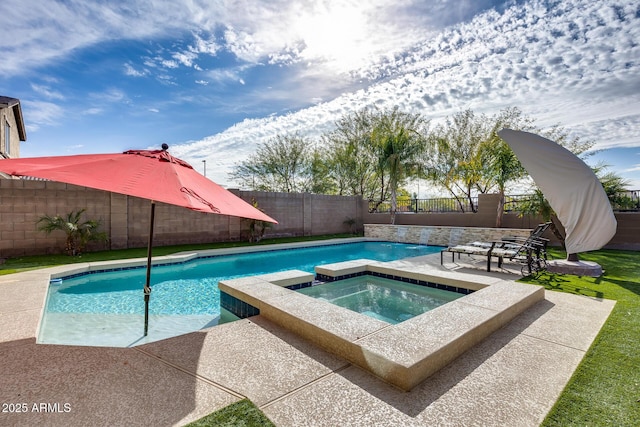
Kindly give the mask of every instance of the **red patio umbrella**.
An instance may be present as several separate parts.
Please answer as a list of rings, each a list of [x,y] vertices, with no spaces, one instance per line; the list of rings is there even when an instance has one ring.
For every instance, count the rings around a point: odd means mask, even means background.
[[[144,289],[145,309],[144,335],[147,336],[151,264],[155,202],[161,202],[184,207],[196,211],[241,217],[274,223],[278,222],[194,170],[189,164],[167,153],[168,146],[164,143],[161,150],[131,150],[120,153],[9,159],[0,159],[0,171],[10,175],[35,177],[103,190],[151,200],[151,210],[146,281]]]

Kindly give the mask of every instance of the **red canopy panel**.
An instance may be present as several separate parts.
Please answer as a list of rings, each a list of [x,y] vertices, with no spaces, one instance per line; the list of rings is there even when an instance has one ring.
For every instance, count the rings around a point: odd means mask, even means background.
[[[197,172],[187,163],[170,155],[166,150],[134,150],[123,153],[8,159],[0,160],[0,171],[15,176],[30,176],[122,194],[180,206],[197,211],[234,216],[276,223],[277,221]]]

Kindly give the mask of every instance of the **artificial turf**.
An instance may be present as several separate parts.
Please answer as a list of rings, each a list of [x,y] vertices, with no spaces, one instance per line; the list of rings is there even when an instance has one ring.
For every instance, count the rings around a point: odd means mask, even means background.
[[[600,264],[606,272],[599,278],[543,273],[535,277],[523,278],[524,282],[544,285],[547,290],[607,299],[617,300],[614,309],[558,400],[541,426],[640,426],[640,252],[626,251],[602,250],[580,255],[581,260],[594,261]]]
[[[244,399],[240,401],[219,410],[187,425],[187,427],[276,427],[249,399]]]

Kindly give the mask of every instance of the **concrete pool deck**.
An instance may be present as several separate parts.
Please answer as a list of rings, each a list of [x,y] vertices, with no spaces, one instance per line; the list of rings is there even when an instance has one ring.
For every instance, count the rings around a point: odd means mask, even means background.
[[[259,316],[132,348],[84,347],[35,344],[35,337],[50,275],[61,270],[56,268],[0,277],[0,405],[0,425],[44,425],[59,426],[112,425],[183,425],[248,396],[278,426],[358,426],[499,425],[536,426],[544,419],[616,304],[612,301],[546,291],[545,297],[410,391],[404,392],[351,363],[327,352],[263,317]],[[413,272],[436,272],[451,277],[466,277],[470,274],[488,284],[518,279],[519,275],[483,271],[459,264],[439,266],[439,254],[385,263],[390,267]]]

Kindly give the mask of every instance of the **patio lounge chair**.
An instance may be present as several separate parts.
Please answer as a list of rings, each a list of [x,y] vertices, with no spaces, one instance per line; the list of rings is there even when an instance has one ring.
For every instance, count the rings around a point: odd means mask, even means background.
[[[522,237],[512,236],[503,237],[501,241],[497,243],[502,247],[509,246],[515,249],[522,243],[526,240]],[[552,224],[551,222],[545,222],[547,223],[540,224],[531,232],[529,238],[540,238]],[[476,241],[469,244],[469,245],[487,248],[496,244],[491,242],[484,242]]]
[[[537,238],[542,236],[552,224],[552,222],[546,222],[536,226],[536,228],[530,233],[530,237]],[[519,239],[516,237],[506,237],[501,240],[506,241],[515,241]]]
[[[443,258],[444,252],[452,252],[452,262],[455,261],[455,254],[457,253],[459,258],[462,253],[469,255],[487,256],[487,271],[491,271],[491,260],[492,252],[497,242],[488,243],[483,245],[478,244],[481,242],[474,242],[474,244],[464,245],[457,245],[449,247],[441,251],[441,266],[443,263]]]
[[[545,249],[549,240],[541,237],[530,236],[528,239],[517,239],[511,242],[501,242],[492,249],[491,256],[498,258],[498,267],[501,268],[505,258],[509,260],[523,264],[521,271],[523,275],[535,273],[546,269],[547,254]]]
[[[441,252],[441,264],[443,264],[443,256],[444,252],[452,252],[452,261],[455,261],[455,252],[460,257],[461,252],[470,255],[487,256],[487,271],[491,272],[491,257],[498,257],[498,267],[501,268],[505,258],[509,260],[523,263],[522,274],[530,274],[534,271],[539,271],[546,268],[546,248],[548,240],[540,236],[550,227],[551,223],[547,222],[539,225],[533,230],[528,238],[510,237],[498,242],[480,242],[476,241],[466,245],[457,245],[449,247]]]

